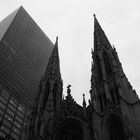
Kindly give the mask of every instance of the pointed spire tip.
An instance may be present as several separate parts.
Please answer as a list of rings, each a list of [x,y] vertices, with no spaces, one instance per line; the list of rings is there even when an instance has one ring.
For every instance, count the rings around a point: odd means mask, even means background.
[[[94,17],[97,17],[95,16],[97,15],[93,14]]]
[[[83,96],[83,106],[86,106],[85,95],[84,93]]]
[[[56,40],[58,40],[58,36],[57,35]]]
[[[58,46],[58,36],[56,37],[55,46]]]

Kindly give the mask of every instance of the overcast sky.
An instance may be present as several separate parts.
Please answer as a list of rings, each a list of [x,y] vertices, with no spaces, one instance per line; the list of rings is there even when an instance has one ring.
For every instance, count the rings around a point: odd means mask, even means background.
[[[129,80],[136,91],[140,95],[140,56],[140,0],[0,0],[0,20],[1,20],[20,6],[22,5],[25,9],[35,21],[52,41],[54,44],[56,36],[60,37],[59,38],[59,49],[61,70],[62,76],[64,83],[64,93],[66,96],[66,88],[68,84],[72,84],[72,94],[74,98],[78,103],[82,104],[82,94],[85,93],[88,100],[89,96],[90,85],[91,69],[91,48],[93,48],[93,28],[94,26],[93,13],[95,13],[97,18],[106,34],[111,44],[114,44],[118,53],[121,62],[124,70]]]

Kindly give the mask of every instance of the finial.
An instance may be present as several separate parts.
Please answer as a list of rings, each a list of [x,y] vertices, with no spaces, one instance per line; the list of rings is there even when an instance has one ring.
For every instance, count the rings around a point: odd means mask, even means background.
[[[83,94],[83,98],[85,98],[85,94]]]
[[[94,17],[97,17],[95,16],[97,15],[93,14]]]

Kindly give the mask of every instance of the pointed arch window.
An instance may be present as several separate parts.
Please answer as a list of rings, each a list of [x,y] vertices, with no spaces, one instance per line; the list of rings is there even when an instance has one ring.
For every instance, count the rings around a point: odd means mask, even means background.
[[[107,52],[104,51],[103,53],[103,57],[105,65],[106,72],[108,75],[112,73],[111,64],[109,60],[109,58]]]
[[[50,85],[49,80],[46,84],[45,96],[44,97],[43,108],[45,108],[48,98],[50,90]]]
[[[98,56],[96,56],[96,61],[98,74],[101,81],[103,79],[102,68],[101,69],[101,64],[100,60]]]
[[[56,97],[58,89],[58,85],[57,82],[55,82],[53,88],[53,92],[54,104],[54,108],[56,105]]]

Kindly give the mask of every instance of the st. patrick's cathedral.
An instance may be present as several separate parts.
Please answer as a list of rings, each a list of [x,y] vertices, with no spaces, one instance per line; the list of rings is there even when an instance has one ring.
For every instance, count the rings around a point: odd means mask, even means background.
[[[71,85],[68,85],[67,90],[67,94],[66,98],[63,98],[63,81],[61,76],[60,67],[58,48],[58,39],[57,37],[56,42],[48,63],[44,76],[41,78],[35,105],[33,110],[29,117],[32,119],[28,122],[23,130],[22,135],[22,140],[140,140],[140,102],[138,96],[128,80],[123,70],[122,66],[115,48],[111,45],[99,23],[97,19],[94,14],[94,48],[92,53],[91,80],[90,98],[89,103],[86,103],[84,95],[83,96],[83,107],[76,103],[72,96]]]

